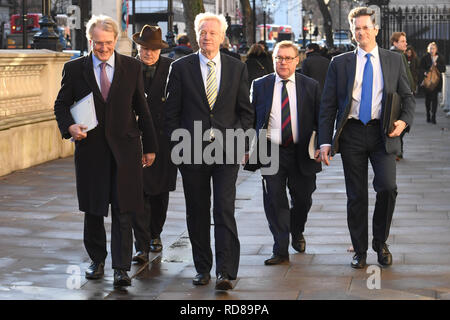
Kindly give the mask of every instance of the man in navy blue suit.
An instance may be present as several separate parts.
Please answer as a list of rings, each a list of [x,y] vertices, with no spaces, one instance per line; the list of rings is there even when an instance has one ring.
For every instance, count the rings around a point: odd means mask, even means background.
[[[358,7],[350,12],[348,18],[354,38],[358,44],[357,50],[334,57],[329,67],[321,102],[319,122],[319,140],[321,159],[327,166],[333,154],[340,152],[343,164],[347,195],[347,217],[352,243],[355,253],[351,264],[352,268],[363,268],[366,264],[368,244],[368,164],[370,160],[374,173],[373,185],[377,194],[373,219],[373,236],[372,247],[377,253],[379,263],[384,266],[392,265],[392,256],[386,244],[397,196],[395,155],[400,151],[400,135],[406,127],[412,124],[415,106],[415,101],[410,88],[404,64],[400,55],[378,47],[376,41],[378,27],[375,22],[375,12],[368,7]],[[383,123],[386,98],[393,93],[397,93],[401,100],[401,112],[398,120],[394,122],[394,129],[390,132],[385,132]],[[333,131],[335,121],[337,127],[333,138]]]
[[[313,130],[317,130],[320,99],[320,91],[318,82],[294,71],[299,61],[297,46],[289,41],[282,41],[276,45],[273,55],[275,72],[255,80],[252,85],[251,96],[256,115],[256,129],[259,137],[263,138],[261,129],[267,129],[267,138],[270,142],[271,154],[279,154],[279,159],[270,159],[278,162],[279,170],[274,174],[265,174],[262,170],[262,175],[264,207],[269,226],[274,238],[273,255],[265,261],[266,266],[289,262],[289,236],[292,235],[292,247],[299,252],[304,252],[306,243],[303,234],[308,212],[312,204],[312,194],[316,187],[316,173],[321,170],[320,160],[311,159],[308,152],[309,143]],[[289,190],[292,203],[290,207],[286,191],[286,185]],[[273,148],[278,148],[278,153],[273,152]],[[318,159],[319,149],[314,155]]]

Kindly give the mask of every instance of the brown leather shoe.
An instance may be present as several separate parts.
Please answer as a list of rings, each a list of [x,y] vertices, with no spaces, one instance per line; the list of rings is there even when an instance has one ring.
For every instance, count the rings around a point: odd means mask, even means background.
[[[275,265],[287,262],[289,262],[289,256],[282,256],[273,254],[270,258],[264,261],[264,264],[267,265]]]
[[[159,237],[156,239],[152,239],[150,242],[150,252],[161,252],[163,247],[162,244],[161,240]]]
[[[137,251],[135,255],[133,256],[132,261],[137,262],[139,264],[144,264],[148,262],[149,260],[149,254],[147,252],[141,251]]]
[[[306,246],[306,242],[302,233],[299,237],[293,237],[292,240],[292,246],[297,252],[301,253],[305,252]]]

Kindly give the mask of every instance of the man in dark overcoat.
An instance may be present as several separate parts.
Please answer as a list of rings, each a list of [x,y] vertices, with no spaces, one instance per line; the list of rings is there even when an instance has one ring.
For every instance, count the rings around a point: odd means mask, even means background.
[[[152,166],[143,169],[144,187],[144,214],[137,214],[133,224],[136,252],[132,260],[141,263],[147,262],[149,252],[159,252],[163,249],[160,236],[166,219],[169,200],[169,192],[175,190],[176,185],[177,169],[170,158],[169,138],[166,132],[164,124],[165,114],[165,87],[170,65],[174,60],[160,55],[161,49],[169,47],[167,43],[163,41],[161,29],[157,26],[145,25],[140,32],[134,34],[132,38],[137,45],[138,54],[137,58],[143,63],[143,75],[146,98],[153,118],[159,147],[158,156]]]
[[[86,272],[86,279],[100,279],[104,274],[104,263],[107,255],[104,219],[111,203],[112,224],[111,237],[112,267],[114,271],[114,286],[130,286],[131,280],[126,272],[130,270],[132,255],[132,218],[135,213],[143,211],[142,176],[142,166],[148,166],[153,163],[157,149],[157,143],[151,116],[145,99],[141,63],[135,59],[117,53],[114,49],[117,42],[119,29],[116,22],[109,17],[101,15],[92,17],[86,28],[89,41],[92,50],[89,55],[69,62],[64,65],[62,82],[54,107],[57,122],[63,138],[72,138],[75,142],[75,161],[77,192],[80,211],[85,212],[84,229],[84,244],[92,262]],[[84,124],[76,124],[70,112],[70,106],[91,93],[93,97],[98,125],[87,133]],[[135,118],[139,116],[139,125]]]

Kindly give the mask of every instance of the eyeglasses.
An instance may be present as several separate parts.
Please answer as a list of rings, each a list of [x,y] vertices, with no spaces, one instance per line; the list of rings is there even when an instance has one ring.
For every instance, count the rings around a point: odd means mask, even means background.
[[[92,40],[93,44],[93,46],[100,47],[106,46],[107,47],[111,47],[114,43],[114,41],[99,42],[94,40]]]
[[[275,59],[277,63],[280,63],[284,61],[287,63],[290,63],[297,57],[299,56],[291,57],[284,57],[276,56]]]
[[[369,26],[357,27],[353,27],[352,29],[356,34],[356,32],[360,32],[362,31],[366,32],[370,29],[375,28],[374,24]]]

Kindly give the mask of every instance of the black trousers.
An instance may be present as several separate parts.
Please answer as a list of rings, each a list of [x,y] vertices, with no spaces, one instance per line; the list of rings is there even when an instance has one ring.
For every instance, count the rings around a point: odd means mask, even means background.
[[[133,220],[133,227],[135,239],[135,245],[136,251],[141,251],[148,252],[149,250],[150,240],[159,238],[163,228],[166,219],[169,199],[169,192],[164,192],[157,195],[149,195],[144,193],[144,212],[140,214],[137,214]]]
[[[211,179],[213,188],[213,208],[216,266],[216,274],[220,273],[227,274],[231,280],[236,279],[238,270],[240,253],[240,246],[234,214],[235,208],[236,182],[239,165],[220,165],[215,164],[211,165],[183,165],[179,167],[182,177],[187,213],[187,225],[192,248],[194,264],[198,273],[209,273],[212,267],[213,259],[210,241],[210,231],[211,219],[210,215],[211,201]]]
[[[369,159],[374,172],[373,186],[376,193],[376,199],[373,217],[373,237],[374,241],[385,243],[388,237],[397,195],[395,154],[386,153],[382,137],[382,133],[379,122],[367,125],[357,120],[349,120],[343,130],[339,140],[345,178],[347,197],[347,220],[353,246],[356,253],[365,253],[368,248],[368,165]]]
[[[130,270],[131,264],[133,239],[132,234],[132,225],[133,213],[127,212],[120,212],[118,203],[117,186],[117,180],[116,167],[112,158],[112,169],[111,204],[111,216],[112,220],[111,233],[111,245],[112,267],[114,269]],[[92,214],[86,212],[84,222],[84,244],[90,258],[95,262],[101,262],[105,260],[107,256],[107,240],[104,222],[104,217]]]
[[[429,91],[425,90],[425,103],[427,116],[427,120],[430,116],[430,109],[431,111],[431,119],[435,120],[438,102],[438,93],[439,93],[438,89],[434,89],[433,91]]]
[[[312,194],[316,188],[316,174],[306,175],[302,175],[298,167],[298,162],[295,153],[295,145],[291,144],[288,148],[280,146],[279,153],[279,169],[277,173],[273,175],[264,175],[262,180],[263,188],[263,198],[265,213],[269,224],[269,228],[274,238],[273,254],[285,256],[288,255],[289,237],[291,233],[293,238],[300,236],[304,231],[308,213],[312,205]],[[287,186],[291,199],[292,208],[290,207],[286,191]]]

